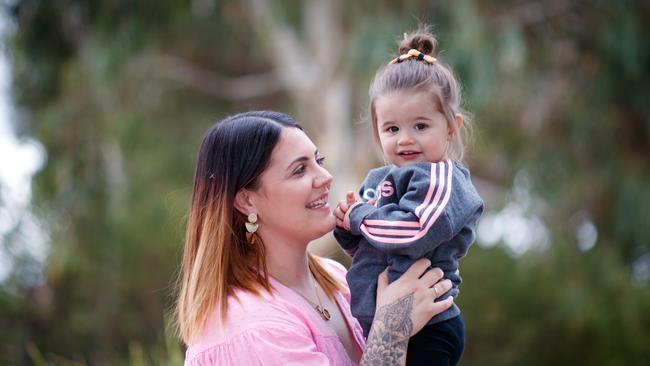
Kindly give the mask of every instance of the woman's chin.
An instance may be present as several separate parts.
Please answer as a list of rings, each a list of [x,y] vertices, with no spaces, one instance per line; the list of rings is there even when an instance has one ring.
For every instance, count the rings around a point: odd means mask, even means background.
[[[336,220],[333,214],[331,214],[324,218],[323,218],[321,222],[320,222],[318,234],[316,235],[315,236],[313,240],[317,239],[327,234],[333,230],[336,226]]]

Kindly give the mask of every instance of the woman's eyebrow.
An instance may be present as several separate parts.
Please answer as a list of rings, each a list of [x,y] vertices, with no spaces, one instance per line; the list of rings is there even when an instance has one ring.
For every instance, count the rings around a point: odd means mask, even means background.
[[[288,166],[287,169],[288,171],[295,163],[300,162],[308,161],[309,159],[308,157],[304,156],[294,159]],[[315,158],[316,157],[319,156],[319,152],[317,148],[314,153]]]
[[[295,163],[299,162],[303,162],[309,160],[309,158],[304,156],[297,158],[290,163],[287,168],[288,171]]]

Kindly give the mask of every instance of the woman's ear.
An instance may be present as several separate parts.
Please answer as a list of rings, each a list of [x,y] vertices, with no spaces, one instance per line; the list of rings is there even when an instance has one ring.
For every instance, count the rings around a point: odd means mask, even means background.
[[[242,214],[246,217],[249,213],[256,212],[255,206],[252,199],[250,191],[246,189],[242,188],[236,193],[234,203],[235,208]]]

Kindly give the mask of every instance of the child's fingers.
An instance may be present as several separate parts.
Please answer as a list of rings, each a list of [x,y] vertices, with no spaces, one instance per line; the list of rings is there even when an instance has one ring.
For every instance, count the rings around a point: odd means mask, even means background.
[[[350,210],[349,210],[347,211],[346,211],[344,216],[343,223],[343,227],[349,230],[351,229],[350,220],[349,213],[350,215]]]
[[[337,220],[343,221],[345,214],[341,209],[339,206],[337,206],[334,213]]]
[[[346,195],[346,199],[348,204],[352,204],[356,202],[356,200],[354,196],[354,192],[352,191],[348,191]]]
[[[336,226],[337,226],[344,229],[349,231],[350,229],[349,224],[346,223],[345,219],[341,219],[337,217],[336,218]]]

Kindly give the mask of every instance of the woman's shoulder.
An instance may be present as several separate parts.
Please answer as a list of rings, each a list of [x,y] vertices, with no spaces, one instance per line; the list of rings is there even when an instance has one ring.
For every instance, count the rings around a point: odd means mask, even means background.
[[[298,320],[279,315],[272,306],[263,306],[255,310],[249,309],[248,317],[257,318],[244,326],[240,326],[229,324],[223,329],[213,329],[207,333],[218,331],[219,334],[205,335],[197,342],[188,347],[185,357],[185,365],[199,366],[212,365],[280,365],[281,360],[293,360],[293,364],[303,364],[304,352],[310,351],[312,353],[316,351],[310,330]],[[217,324],[211,327],[219,327]]]
[[[215,309],[208,319],[200,336],[188,347],[186,357],[186,365],[189,360],[210,358],[225,359],[239,352],[252,352],[253,348],[263,351],[265,343],[261,339],[289,337],[299,337],[302,333],[309,334],[308,328],[300,318],[300,312],[293,308],[288,302],[284,301],[275,294],[264,293],[256,294],[240,290],[229,298],[226,318],[224,324],[218,320],[218,309]]]

